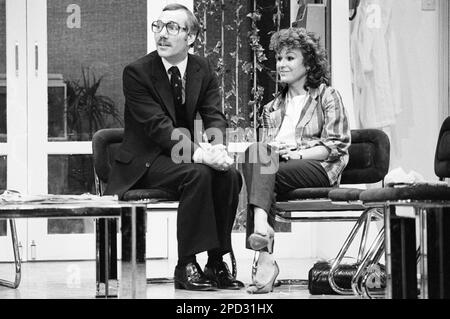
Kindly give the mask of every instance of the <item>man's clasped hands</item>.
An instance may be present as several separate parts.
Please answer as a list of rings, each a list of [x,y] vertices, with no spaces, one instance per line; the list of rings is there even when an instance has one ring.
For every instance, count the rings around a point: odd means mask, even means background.
[[[202,163],[211,167],[216,170],[221,171],[225,171],[229,170],[234,163],[234,158],[230,157],[228,153],[225,145],[221,144],[212,145],[210,144],[202,144],[200,148],[195,152],[194,157],[194,163]]]

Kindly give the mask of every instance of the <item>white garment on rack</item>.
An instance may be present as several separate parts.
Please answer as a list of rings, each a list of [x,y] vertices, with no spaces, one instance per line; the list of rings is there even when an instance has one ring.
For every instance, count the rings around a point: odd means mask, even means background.
[[[351,56],[353,83],[354,105],[356,116],[363,128],[381,128],[395,124],[395,116],[401,112],[401,99],[400,78],[395,34],[391,26],[392,4],[390,0],[361,0],[357,15],[352,23],[351,36]]]

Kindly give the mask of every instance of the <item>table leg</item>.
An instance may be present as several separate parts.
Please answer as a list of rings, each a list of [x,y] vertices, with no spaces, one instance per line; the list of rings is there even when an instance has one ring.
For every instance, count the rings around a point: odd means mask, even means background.
[[[386,244],[387,287],[388,289],[387,294],[388,298],[397,299],[417,299],[417,276],[416,253],[415,218],[409,218],[399,217],[395,215],[395,206],[389,206],[386,212],[385,220],[386,224],[385,234]]]
[[[426,245],[427,257],[426,265],[427,267],[428,285],[427,290],[429,299],[446,299],[450,298],[450,218],[450,207],[443,207],[441,208],[437,208],[422,210],[426,220],[426,227],[422,228],[421,231],[425,232],[423,236],[427,240],[422,244]]]
[[[146,208],[144,206],[122,209],[121,218],[122,250],[120,286],[119,297],[124,298],[141,299],[146,298],[146,286],[147,282],[146,275]]]
[[[117,265],[117,220],[109,218],[100,218],[96,220],[96,282],[97,286],[96,295],[97,298],[103,298],[118,297]]]
[[[427,233],[428,227],[428,222],[427,213],[426,209],[420,208],[416,208],[416,218],[418,218],[419,224],[419,251],[416,260],[419,266],[420,276],[420,299],[429,299],[428,286],[428,237]]]

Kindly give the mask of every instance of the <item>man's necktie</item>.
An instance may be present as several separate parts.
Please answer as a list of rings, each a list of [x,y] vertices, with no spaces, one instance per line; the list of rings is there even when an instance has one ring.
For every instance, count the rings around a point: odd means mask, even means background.
[[[171,79],[170,80],[173,93],[174,97],[175,107],[177,108],[182,105],[182,82],[181,75],[179,70],[177,66],[172,66],[169,70],[169,74],[171,75]]]
[[[168,71],[171,76],[170,80],[174,99],[174,103],[176,114],[176,121],[178,127],[187,127],[185,111],[183,106],[182,97],[182,82],[181,75],[179,70],[177,66],[172,66]]]

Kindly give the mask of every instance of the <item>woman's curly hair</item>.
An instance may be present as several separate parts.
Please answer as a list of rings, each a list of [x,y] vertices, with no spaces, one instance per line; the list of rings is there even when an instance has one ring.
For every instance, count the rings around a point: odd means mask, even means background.
[[[330,75],[329,70],[329,66],[326,52],[322,47],[320,43],[320,37],[314,33],[305,30],[307,29],[292,27],[287,29],[283,29],[273,34],[270,41],[270,49],[274,51],[278,54],[285,48],[292,49],[298,49],[302,52],[303,58],[303,63],[307,71],[307,77],[305,83],[305,89],[314,88],[318,88],[322,83],[329,84]]]

